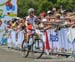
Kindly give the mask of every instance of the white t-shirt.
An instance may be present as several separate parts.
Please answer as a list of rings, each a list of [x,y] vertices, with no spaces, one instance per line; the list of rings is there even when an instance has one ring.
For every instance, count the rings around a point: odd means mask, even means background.
[[[26,19],[28,22],[29,23],[33,25],[34,27],[35,24],[36,19],[37,21],[37,17],[35,16],[31,18],[30,16],[27,16]]]

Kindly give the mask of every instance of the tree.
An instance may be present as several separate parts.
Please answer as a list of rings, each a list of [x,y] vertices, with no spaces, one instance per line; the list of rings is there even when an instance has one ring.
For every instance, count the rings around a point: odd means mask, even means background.
[[[46,11],[53,7],[53,6],[52,2],[48,2],[48,0],[44,0],[42,1],[43,0],[39,1],[38,10],[37,12],[40,13],[42,11]]]
[[[62,4],[62,8],[66,10],[70,10],[68,11],[73,10],[75,9],[75,0],[18,0],[18,15],[19,17],[23,17],[27,15],[28,13],[28,9],[30,8],[34,8],[36,11],[37,16],[41,11],[47,11],[49,9],[53,9],[51,8],[55,7],[59,9]]]

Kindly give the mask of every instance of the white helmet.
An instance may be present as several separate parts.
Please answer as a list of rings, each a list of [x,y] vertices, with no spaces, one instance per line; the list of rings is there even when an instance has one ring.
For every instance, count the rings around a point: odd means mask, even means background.
[[[30,8],[28,11],[29,15],[30,13],[35,11],[34,8]]]
[[[47,14],[51,13],[50,9],[48,12],[47,10]]]

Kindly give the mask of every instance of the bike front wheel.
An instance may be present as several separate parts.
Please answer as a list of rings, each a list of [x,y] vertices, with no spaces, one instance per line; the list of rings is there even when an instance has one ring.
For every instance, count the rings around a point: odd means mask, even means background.
[[[33,52],[33,57],[37,59],[41,57],[43,55],[44,51],[44,43],[42,39],[37,39],[33,41],[32,50],[33,48],[32,54]]]

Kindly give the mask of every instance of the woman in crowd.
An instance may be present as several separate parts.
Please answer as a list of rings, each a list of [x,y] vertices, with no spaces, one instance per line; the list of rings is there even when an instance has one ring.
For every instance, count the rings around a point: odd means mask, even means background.
[[[11,30],[11,21],[8,21],[6,28],[7,36],[7,44],[8,48],[12,48],[12,44],[11,35],[12,28]]]

